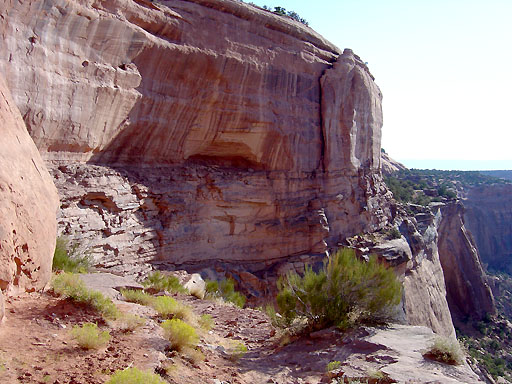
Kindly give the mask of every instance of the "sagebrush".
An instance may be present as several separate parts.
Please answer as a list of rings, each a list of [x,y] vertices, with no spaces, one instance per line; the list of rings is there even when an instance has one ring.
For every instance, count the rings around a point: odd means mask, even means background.
[[[121,313],[111,299],[103,295],[101,292],[88,289],[83,281],[76,275],[72,273],[62,273],[55,276],[52,280],[52,287],[54,292],[59,295],[77,302],[90,306],[100,313],[105,319],[116,320],[121,314]]]
[[[188,293],[187,289],[186,289],[180,284],[179,280],[176,276],[166,275],[163,274],[159,271],[155,271],[149,275],[142,283],[145,287],[152,288],[158,291],[167,291],[173,293]]]
[[[91,260],[87,252],[81,250],[79,244],[70,244],[66,238],[62,237],[57,237],[52,266],[52,271],[61,271],[75,273],[86,273],[90,268]]]
[[[96,349],[101,348],[107,345],[110,339],[110,335],[108,331],[99,331],[97,324],[91,323],[86,323],[82,325],[84,326],[75,325],[71,331],[71,335],[80,347],[86,349]]]
[[[188,349],[194,349],[197,345],[199,341],[199,337],[195,329],[190,325],[179,319],[173,319],[164,321],[161,325],[164,330],[165,337],[170,341],[172,349],[178,351],[182,351]]]
[[[448,338],[440,337],[436,337],[431,345],[426,352],[424,352],[423,356],[429,359],[448,364],[453,365],[459,365],[463,363],[464,359],[464,355],[457,340]]]
[[[157,375],[148,371],[142,371],[137,368],[133,367],[134,368],[128,368],[120,371],[116,371],[110,378],[105,384],[166,384],[166,382],[164,381]]]
[[[128,289],[121,289],[121,293],[125,299],[126,301],[148,306],[154,301],[155,297],[147,293],[142,290]]]
[[[206,297],[212,298],[219,297],[223,298],[225,301],[230,302],[241,308],[245,307],[246,297],[242,294],[235,290],[235,283],[233,279],[224,279],[219,282],[212,280],[206,280]]]
[[[376,322],[381,323],[390,320],[394,314],[393,310],[400,302],[402,294],[402,286],[393,270],[380,263],[376,256],[371,256],[368,261],[359,260],[352,249],[343,249],[332,255],[319,271],[315,272],[310,266],[306,266],[303,277],[292,270],[278,281],[279,292],[276,299],[280,314],[288,325],[298,317],[306,319],[310,328],[319,329],[334,325],[344,328],[363,322]]]

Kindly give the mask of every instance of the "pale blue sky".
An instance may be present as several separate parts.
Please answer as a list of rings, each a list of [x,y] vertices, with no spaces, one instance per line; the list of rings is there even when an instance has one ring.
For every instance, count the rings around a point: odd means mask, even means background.
[[[353,49],[368,65],[383,93],[384,124],[382,146],[393,157],[410,167],[458,169],[512,169],[512,55],[512,0],[407,0],[326,0],[322,1],[288,0],[252,0],[259,5],[279,6],[295,11],[309,22],[311,27],[339,47]]]

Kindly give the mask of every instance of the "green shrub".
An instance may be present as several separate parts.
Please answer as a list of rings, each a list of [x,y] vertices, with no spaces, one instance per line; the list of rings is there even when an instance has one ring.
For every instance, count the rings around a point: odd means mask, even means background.
[[[425,357],[429,359],[448,364],[454,365],[458,365],[462,364],[464,360],[464,356],[462,352],[459,344],[457,340],[448,338],[436,337],[433,343],[423,355]]]
[[[171,346],[173,350],[182,351],[188,348],[192,349],[196,347],[199,341],[199,337],[195,329],[190,325],[179,319],[173,319],[164,321],[161,325],[164,330],[165,337],[171,342]]]
[[[118,320],[119,326],[120,329],[124,332],[133,332],[137,329],[145,325],[147,321],[143,318],[139,316],[133,314],[127,313],[123,313]]]
[[[292,270],[285,277],[278,279],[278,290],[277,303],[281,314],[289,324],[295,317],[302,317],[306,318],[310,327],[319,329],[333,325],[347,326],[347,323],[368,322],[384,322],[392,318],[392,309],[401,301],[402,287],[393,270],[379,263],[376,256],[371,256],[368,262],[362,261],[357,258],[354,251],[349,249],[344,249],[331,256],[320,271],[315,272],[310,266],[306,266],[304,275],[300,276]]]
[[[110,319],[115,320],[120,316],[120,312],[110,298],[104,296],[101,292],[88,289],[83,281],[77,276],[71,273],[62,273],[53,277],[52,286],[54,292],[59,295],[77,302],[90,306],[100,313],[105,319]]]
[[[247,352],[247,348],[243,342],[236,340],[232,341],[231,342],[227,352],[229,355],[230,360],[235,361],[237,361],[243,357]]]
[[[163,318],[176,318],[189,321],[193,321],[193,314],[192,309],[188,306],[168,296],[158,296],[152,301],[151,305],[159,314]]]
[[[173,293],[188,293],[188,291],[180,284],[179,279],[175,276],[165,275],[158,271],[155,271],[146,278],[142,283],[145,287],[152,288],[159,291],[167,291]]]
[[[400,239],[402,235],[401,234],[399,230],[395,227],[393,227],[385,232],[386,235],[391,239]]]
[[[77,325],[73,327],[71,331],[71,335],[77,342],[79,346],[85,349],[97,349],[103,347],[107,345],[110,339],[110,335],[108,331],[100,331],[95,323],[86,323],[81,327]]]
[[[200,327],[205,330],[208,331],[212,329],[215,325],[215,323],[211,315],[207,314],[202,314],[204,315],[201,315],[198,321]]]
[[[339,361],[332,361],[328,363],[326,369],[327,372],[333,371],[341,368],[341,362]]]
[[[116,319],[122,314],[117,307],[112,301],[109,297],[104,296],[101,292],[92,290],[88,290],[89,295],[86,303],[90,305],[94,308],[106,319]]]
[[[234,304],[241,308],[243,308],[245,304],[246,300],[245,296],[239,292],[235,291],[235,283],[233,279],[225,279],[219,282],[210,280],[206,280],[206,287],[207,297],[221,297],[226,301]]]
[[[123,370],[115,372],[105,384],[167,384],[159,376],[148,371],[148,372],[141,371],[136,368],[128,368]]]
[[[56,243],[52,266],[53,271],[61,270],[62,271],[76,273],[84,273],[88,272],[91,262],[88,254],[80,252],[78,244],[70,245],[68,240],[62,237],[58,237]]]
[[[152,303],[155,298],[155,297],[141,290],[127,289],[121,289],[121,294],[122,294],[126,301],[148,306]]]

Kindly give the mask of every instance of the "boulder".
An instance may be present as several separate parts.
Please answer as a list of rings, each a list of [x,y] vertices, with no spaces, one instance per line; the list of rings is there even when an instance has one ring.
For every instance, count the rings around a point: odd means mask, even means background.
[[[142,290],[143,286],[135,281],[132,277],[120,276],[108,273],[101,272],[99,273],[80,274],[79,277],[85,284],[87,288],[100,292],[104,295],[113,299],[121,299],[122,295],[120,294],[121,289],[137,289]]]
[[[0,130],[1,134],[0,147],[0,215],[2,219],[0,223],[0,288],[10,294],[26,291],[32,291],[44,288],[51,276],[51,268],[56,239],[56,216],[59,200],[57,191],[36,147],[28,133],[20,113],[13,100],[4,80],[0,76]]]
[[[169,274],[176,276],[179,280],[180,284],[186,289],[193,295],[201,299],[203,299],[206,293],[206,284],[200,274],[196,273],[189,274],[185,271],[182,270],[173,272]]]

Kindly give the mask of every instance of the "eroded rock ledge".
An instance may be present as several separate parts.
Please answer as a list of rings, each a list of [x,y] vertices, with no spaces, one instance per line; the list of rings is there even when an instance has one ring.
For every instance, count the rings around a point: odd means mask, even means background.
[[[204,0],[160,2],[35,0],[8,6],[0,25],[0,67],[7,72],[10,86],[30,132],[42,155],[50,162],[63,200],[60,231],[91,245],[99,263],[125,270],[154,259],[170,263],[211,260],[248,261],[269,260],[307,253],[321,253],[347,235],[379,228],[387,223],[389,210],[380,174],[381,94],[366,66],[351,50],[341,51],[306,26],[240,2]]]
[[[289,260],[296,269],[357,233],[378,231],[392,220],[390,195],[382,182],[380,167],[382,114],[381,93],[364,62],[348,48],[343,52],[307,27],[235,0],[178,0],[157,2],[120,0],[32,0],[21,3],[4,3],[0,23],[0,65],[34,142],[50,167],[61,196],[59,231],[89,248],[97,265],[119,273],[142,273],[154,262],[170,267],[180,265],[251,264],[250,272],[238,271],[259,290],[262,281],[252,277],[281,260]],[[432,216],[426,225],[404,224],[405,259],[396,265],[409,281],[409,319],[412,323],[428,325],[444,334],[453,334],[437,247],[437,224]]]

